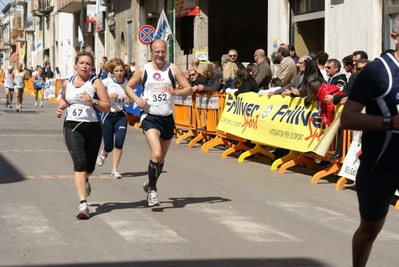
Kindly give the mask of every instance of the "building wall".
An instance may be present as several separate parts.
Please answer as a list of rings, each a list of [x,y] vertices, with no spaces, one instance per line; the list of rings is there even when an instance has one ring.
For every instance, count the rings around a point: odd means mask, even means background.
[[[71,13],[58,13],[58,21],[61,23],[58,23],[56,31],[63,34],[58,34],[58,62],[55,62],[55,65],[53,65],[53,70],[57,66],[59,67],[62,77],[65,78],[69,77],[75,74],[74,63],[75,54],[75,50],[73,46],[74,38],[74,15]]]
[[[383,41],[382,30],[383,21],[382,19],[383,9],[381,1],[369,0],[333,1],[329,0],[325,0],[325,19],[324,50],[329,54],[331,58],[336,58],[339,60],[357,50],[363,50],[367,52],[371,60],[380,54],[382,50],[382,39]],[[290,27],[290,9],[289,0],[285,1],[268,1],[269,12],[268,31],[268,56],[277,48],[272,44],[286,43],[290,43],[290,32],[296,30]],[[331,5],[336,1],[340,4]]]
[[[266,48],[267,46],[267,55],[270,56],[272,52],[276,51],[278,44],[283,43],[289,43],[290,29],[290,8],[289,1],[268,1],[268,25],[267,23],[268,34]]]
[[[343,1],[343,3],[338,5],[330,5],[330,1],[326,0],[325,21],[326,28],[325,33],[325,50],[330,56],[339,59],[339,60],[357,50],[364,50],[369,54],[369,60],[379,56],[382,51],[382,27],[383,23],[382,18],[382,5],[381,1],[369,0],[359,0]]]

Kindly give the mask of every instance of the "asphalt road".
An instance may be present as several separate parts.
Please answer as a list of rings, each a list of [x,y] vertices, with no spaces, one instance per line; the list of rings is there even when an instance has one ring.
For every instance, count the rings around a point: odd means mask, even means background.
[[[158,186],[161,206],[153,208],[147,207],[142,184],[146,181],[149,152],[146,141],[140,131],[132,127],[128,129],[123,155],[119,170],[123,177],[120,181],[110,178],[111,156],[106,161],[103,167],[97,167],[91,180],[92,194],[88,199],[91,211],[91,219],[82,221],[75,219],[79,201],[74,188],[72,178],[73,173],[72,162],[64,144],[62,133],[62,120],[55,117],[56,104],[46,101],[43,107],[34,108],[33,96],[25,95],[24,110],[20,113],[4,107],[4,99],[0,103],[0,266],[351,266],[351,239],[359,220],[356,195],[353,186],[348,185],[341,192],[334,189],[337,176],[320,180],[316,186],[309,183],[314,171],[297,166],[282,174],[270,170],[270,160],[265,157],[247,160],[243,163],[238,163],[238,154],[221,159],[222,149],[213,149],[206,153],[201,152],[199,146],[188,148],[185,142],[179,145],[172,143]],[[398,259],[397,248],[399,237],[399,212],[392,206],[384,229],[375,243],[368,266],[397,266]]]

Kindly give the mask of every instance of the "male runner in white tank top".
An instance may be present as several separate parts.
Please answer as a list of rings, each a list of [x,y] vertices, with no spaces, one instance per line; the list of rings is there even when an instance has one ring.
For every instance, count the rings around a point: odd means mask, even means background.
[[[165,60],[166,54],[166,43],[162,40],[156,40],[150,44],[150,50],[152,61],[136,69],[132,77],[129,81],[125,88],[126,94],[143,110],[141,118],[141,127],[143,130],[151,151],[151,157],[149,162],[148,171],[149,181],[144,183],[144,190],[147,196],[148,206],[160,205],[157,193],[156,183],[162,171],[166,154],[170,145],[174,130],[174,120],[173,116],[174,102],[174,96],[185,96],[192,95],[194,89],[190,86],[181,69],[176,65]],[[134,91],[135,86],[144,82],[143,92],[143,96],[137,96]],[[180,89],[176,88],[175,81],[179,84]]]

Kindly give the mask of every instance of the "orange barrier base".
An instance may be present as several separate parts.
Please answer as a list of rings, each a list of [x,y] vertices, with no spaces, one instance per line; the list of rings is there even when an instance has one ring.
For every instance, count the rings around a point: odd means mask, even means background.
[[[257,154],[261,154],[266,156],[270,158],[272,160],[274,160],[275,156],[274,154],[273,154],[261,147],[260,143],[256,143],[254,148],[250,149],[251,150],[246,151],[239,156],[238,162],[242,163],[247,157]]]
[[[347,183],[348,179],[344,177],[341,177],[337,182],[335,186],[335,189],[338,190],[342,190],[344,185]],[[357,182],[353,181],[353,185],[357,184],[355,183]]]
[[[287,169],[291,167],[299,165],[304,165],[308,167],[306,168],[311,168],[313,169],[320,170],[322,169],[320,165],[314,161],[307,157],[306,157],[304,153],[300,153],[297,157],[285,163],[280,167],[279,172],[283,174],[285,171]]]
[[[289,153],[281,158],[277,159],[273,162],[271,166],[271,170],[277,170],[278,167],[283,164],[297,157],[298,155],[296,151],[292,151],[292,149]]]
[[[189,142],[188,147],[190,148],[194,147],[195,144],[201,141],[205,141],[205,142],[210,140],[216,137],[214,136],[216,135],[212,136],[211,136],[205,132],[200,132],[200,134],[195,137]]]
[[[226,159],[228,155],[229,155],[238,151],[247,151],[251,149],[249,147],[245,145],[243,141],[239,140],[238,143],[227,149],[223,152],[221,157],[222,159]]]
[[[176,144],[180,144],[182,141],[188,139],[186,138],[197,136],[196,132],[195,131],[190,129],[188,132],[182,133],[184,132],[180,130],[176,130],[177,134],[175,135],[179,135],[179,136],[176,141]]]
[[[311,180],[311,184],[317,184],[318,180],[331,174],[337,175],[341,168],[341,165],[337,162],[339,161],[336,161],[332,163],[332,165],[325,169],[318,172],[314,175],[313,176]]]

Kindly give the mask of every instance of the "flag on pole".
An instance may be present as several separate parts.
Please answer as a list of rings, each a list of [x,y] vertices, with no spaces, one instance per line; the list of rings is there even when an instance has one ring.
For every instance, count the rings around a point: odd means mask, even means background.
[[[166,41],[168,39],[169,35],[172,35],[172,31],[169,24],[168,20],[165,14],[164,10],[162,10],[157,26],[155,33],[154,40],[159,39]]]
[[[20,59],[23,60],[24,60],[26,52],[26,42],[25,42],[22,48],[21,54],[20,55]]]
[[[78,41],[82,47],[83,45],[84,47],[84,40],[81,28],[82,27],[78,26]]]
[[[38,53],[43,50],[43,46],[41,41],[39,41],[36,46],[35,49],[35,51],[33,52]]]

